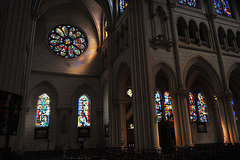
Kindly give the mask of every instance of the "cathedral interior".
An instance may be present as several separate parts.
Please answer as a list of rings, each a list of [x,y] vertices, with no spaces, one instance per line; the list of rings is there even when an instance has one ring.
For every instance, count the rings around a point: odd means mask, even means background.
[[[0,160],[42,160],[58,158],[63,160],[78,159],[178,159],[232,159],[236,156],[240,157],[240,6],[240,0],[0,0]]]

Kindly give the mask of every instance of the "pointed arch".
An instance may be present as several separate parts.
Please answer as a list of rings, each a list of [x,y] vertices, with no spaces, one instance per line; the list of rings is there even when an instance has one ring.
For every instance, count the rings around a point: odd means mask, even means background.
[[[179,17],[177,21],[177,28],[179,39],[182,43],[183,42],[187,43],[187,37],[188,27],[185,20],[181,17]]]
[[[192,58],[185,64],[183,71],[183,81],[186,87],[188,88],[187,86],[188,82],[188,79],[192,79],[191,78],[195,79],[199,76],[201,75],[205,75],[204,79],[210,82],[213,87],[215,93],[221,93],[223,87],[221,82],[220,77],[213,66],[212,67],[211,63],[201,56],[196,56]],[[188,84],[190,85],[194,82],[190,83]],[[192,74],[189,73],[191,72]],[[189,75],[190,77],[187,76]]]
[[[126,93],[128,88],[131,88],[131,73],[129,65],[125,62],[121,62],[118,72],[116,79],[116,85],[118,86],[117,93],[117,97],[120,99],[125,99],[127,95]]]
[[[189,36],[191,40],[191,43],[196,44],[196,42],[195,42],[198,38],[199,37],[198,32],[198,28],[196,24],[193,20],[190,20],[189,23],[188,32],[189,30]]]
[[[176,89],[176,75],[175,71],[171,66],[164,62],[159,62],[161,63],[157,63],[153,68],[153,75],[155,78],[156,80],[156,77],[159,71],[162,70],[167,76],[168,81],[169,79],[169,89],[173,91],[174,90]]]
[[[224,28],[219,27],[218,30],[218,35],[219,41],[221,48],[221,49],[225,49],[225,51],[227,47],[226,44],[226,34],[224,30],[222,29]]]

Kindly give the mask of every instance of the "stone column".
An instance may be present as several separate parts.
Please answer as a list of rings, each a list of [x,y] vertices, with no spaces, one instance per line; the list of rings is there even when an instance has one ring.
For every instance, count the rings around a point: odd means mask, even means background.
[[[126,104],[124,102],[120,102],[119,105],[120,109],[120,113],[121,117],[120,115],[121,132],[121,147],[123,147],[127,146],[127,133],[126,118]]]
[[[181,108],[182,112],[182,122],[184,122],[180,125],[183,127],[184,127],[184,133],[185,134],[181,135],[185,137],[181,138],[185,140],[185,145],[188,146],[193,146],[192,136],[191,131],[190,121],[189,117],[188,106],[187,100],[188,94],[187,90],[183,89],[179,91],[179,98],[181,102],[181,105],[179,105],[183,108]]]
[[[10,137],[10,147],[12,147],[12,150],[22,150],[23,133],[25,122],[26,98],[28,97],[25,96],[26,92],[29,69],[28,69],[30,62],[31,50],[31,46],[33,43],[32,35],[35,35],[32,29],[32,25],[34,24],[31,14],[31,8],[32,0],[21,0],[23,1],[15,0],[2,0],[0,6],[1,4],[0,36],[0,90],[2,90],[18,94],[23,95],[23,99],[22,104],[23,109],[20,114],[17,136]]]
[[[130,43],[131,65],[131,75],[133,91],[133,109],[135,129],[135,145],[136,149],[153,148],[157,147],[157,142],[156,144],[155,138],[157,133],[152,130],[155,126],[154,121],[154,117],[152,111],[154,99],[154,91],[151,83],[149,79],[149,73],[151,72],[149,68],[149,56],[148,35],[146,34],[147,28],[146,30],[148,24],[144,21],[149,18],[144,14],[147,14],[146,10],[148,5],[146,1],[142,0],[131,0],[128,5],[130,30]]]
[[[224,94],[224,98],[226,102],[225,103],[225,110],[228,121],[228,125],[230,136],[231,143],[239,143],[239,138],[237,126],[233,111],[232,104],[231,106],[231,101],[232,93],[230,92],[228,92]]]
[[[216,50],[218,54],[218,58],[220,71],[223,85],[223,106],[226,119],[227,129],[228,127],[229,136],[231,143],[239,142],[238,137],[235,137],[239,135],[238,134],[236,131],[236,121],[234,125],[233,118],[233,112],[231,106],[231,99],[229,96],[229,87],[227,81],[225,70],[224,68],[225,68],[223,61],[222,50],[220,44],[219,46],[219,41],[218,36],[216,24],[215,25],[216,13],[213,5],[213,1],[205,1],[207,7],[208,5],[208,11],[207,9],[208,14],[207,14],[213,35],[214,41],[216,46]],[[227,41],[226,37],[224,37],[224,42],[226,48]],[[226,138],[226,142],[228,141]]]
[[[220,116],[222,127],[224,143],[230,143],[230,139],[229,135],[227,122],[226,119],[224,112],[222,97],[222,96],[217,95],[216,98],[217,96],[217,104]]]
[[[171,92],[172,100],[173,111],[174,121],[175,136],[176,142],[176,147],[182,147],[182,136],[180,124],[179,113],[178,105],[177,100],[177,93],[175,92]]]

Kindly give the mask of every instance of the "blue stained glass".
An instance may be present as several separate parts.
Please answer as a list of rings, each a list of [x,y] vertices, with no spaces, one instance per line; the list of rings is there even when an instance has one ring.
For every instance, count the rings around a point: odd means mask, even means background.
[[[165,91],[167,92],[164,92],[164,103],[163,101],[165,116],[165,121],[168,121],[173,122],[173,112],[172,103],[171,94],[170,96],[169,92]]]
[[[232,14],[229,0],[214,0],[214,2],[215,8],[217,13],[223,15],[230,17],[232,17]]]
[[[122,14],[127,6],[128,5],[127,0],[119,0],[119,8],[120,14]]]
[[[232,97],[231,99],[231,103],[233,110],[235,119],[237,120],[238,119],[236,115],[235,109],[235,105]]]
[[[203,94],[202,93],[198,93],[198,99],[197,103],[198,107],[199,119],[200,122],[208,122],[208,118],[207,107],[205,98]]]
[[[189,94],[189,106],[190,120],[192,122],[196,122],[197,120],[197,113],[196,109],[195,100],[193,95],[190,91]]]
[[[179,3],[191,6],[192,7],[198,7],[197,2],[197,0],[178,0],[178,4]]]
[[[156,91],[155,94],[155,103],[156,107],[157,121],[158,122],[162,121],[162,110],[161,99],[161,95],[159,91]]]
[[[44,92],[41,96],[40,94],[37,104],[36,121],[36,127],[48,127],[49,125],[50,109],[50,97],[45,93]]]
[[[64,58],[75,58],[79,56],[86,50],[87,46],[87,41],[84,35],[79,29],[69,25],[60,25],[51,30],[48,38],[49,46],[52,51],[57,55]]]
[[[88,95],[83,95],[79,98],[78,103],[78,125],[76,126],[81,127],[90,127],[90,99],[86,96]]]

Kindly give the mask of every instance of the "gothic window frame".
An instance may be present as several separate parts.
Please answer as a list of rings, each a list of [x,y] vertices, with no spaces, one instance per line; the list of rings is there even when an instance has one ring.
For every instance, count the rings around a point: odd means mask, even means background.
[[[188,27],[186,21],[181,17],[180,16],[177,20],[177,26],[178,38],[180,42],[187,43],[189,42],[188,37]]]
[[[240,33],[239,30],[236,34],[236,40],[237,44],[238,52],[240,52]]]
[[[200,42],[202,46],[205,46],[210,48],[211,47],[210,42],[210,36],[209,31],[206,25],[205,23],[204,25],[203,21],[201,24],[200,22],[199,29],[199,34]]]
[[[221,27],[219,27],[218,30],[218,37],[220,48],[224,50],[227,50],[227,38],[226,40],[227,36],[223,28]]]
[[[195,21],[191,20],[190,19],[188,29],[189,37],[191,44],[198,45],[200,45],[200,40],[199,29]]]
[[[236,38],[232,30],[229,29],[227,32],[227,38],[228,46],[228,50],[235,52],[237,52],[237,43]]]
[[[156,89],[154,93],[155,101],[156,118],[156,122],[168,122],[173,123],[174,121],[173,109],[172,98],[171,93],[169,91],[165,91],[161,92],[160,90]],[[165,93],[168,93],[169,94],[171,99],[170,98],[171,102],[171,108],[170,112],[172,112],[170,116],[170,118],[165,118],[167,117],[166,112],[165,98],[164,98]],[[159,106],[161,107],[159,115],[161,115],[161,117],[158,116],[157,108],[156,99],[156,92],[158,92],[160,96],[160,104]]]
[[[200,8],[200,0],[195,0],[197,2],[193,2],[194,0],[177,0],[177,3],[183,5],[193,8]],[[196,4],[196,6],[193,5]]]
[[[128,1],[126,0],[118,0],[118,3],[119,15],[121,15],[125,12],[127,7],[128,7]],[[124,5],[121,5],[122,4]]]
[[[43,93],[38,96],[37,102],[35,122],[35,139],[48,139],[49,126],[50,122],[51,104],[50,106],[51,99],[48,93],[46,92]],[[40,110],[40,104],[42,107],[42,99],[45,97],[41,98],[41,96],[44,96],[42,95],[46,95],[47,99],[50,102],[46,102],[47,111],[45,111],[49,113],[44,117],[48,116],[47,122],[48,121],[47,125],[43,125],[37,124],[38,122],[38,117],[41,119],[39,116],[40,116],[42,115],[37,115],[42,112],[44,111]]]
[[[49,49],[53,54],[59,58],[67,59],[69,60],[76,59],[80,57],[87,51],[88,47],[88,39],[87,35],[80,27],[70,24],[60,24],[51,28],[48,34],[47,39],[47,44]]]
[[[107,32],[108,28],[107,30],[108,26],[108,23],[106,15],[105,15],[103,19],[103,39],[106,40],[108,36],[108,30]]]
[[[188,106],[189,118],[191,123],[208,123],[209,121],[208,102],[206,96],[206,94],[202,91],[197,91],[193,90],[195,91],[189,91],[188,94]],[[199,102],[199,98],[198,96],[200,92],[204,97],[206,105],[206,111],[205,111],[207,115],[207,121],[202,121],[200,120],[199,105],[198,100]],[[190,106],[189,93],[193,93],[192,94],[194,98],[195,104],[194,103],[195,107],[197,120],[193,121],[191,121],[191,120],[190,116],[191,118],[190,109],[191,111]]]
[[[221,15],[232,18],[233,16],[233,9],[231,4],[232,4],[231,0],[223,0],[225,2],[222,2],[222,0],[217,0],[213,0],[213,4],[215,9],[215,12],[219,15]],[[229,6],[227,7],[226,8],[226,3],[227,1]],[[225,4],[225,10],[223,7]],[[223,11],[220,11],[220,7],[222,10]],[[226,9],[229,7],[229,10]],[[225,13],[228,12],[230,13]],[[224,12],[225,11],[227,12]]]
[[[77,124],[78,134],[78,138],[85,138],[90,137],[90,133],[91,121],[91,111],[92,103],[91,98],[87,95],[89,94],[84,93],[80,95],[77,100],[78,101],[77,112]],[[79,125],[79,119],[81,115],[79,113],[80,107],[81,103],[80,105],[80,100],[83,96],[87,97],[88,102],[89,100],[88,111],[88,121],[89,125],[85,126],[84,124],[83,126]]]

